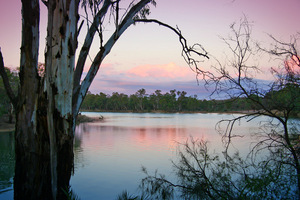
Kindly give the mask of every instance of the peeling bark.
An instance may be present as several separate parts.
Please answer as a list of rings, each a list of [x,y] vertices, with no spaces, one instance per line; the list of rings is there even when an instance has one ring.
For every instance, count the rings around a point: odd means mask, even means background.
[[[62,189],[66,189],[69,185],[70,178],[73,167],[73,142],[75,126],[73,118],[74,116],[72,110],[73,80],[73,76],[75,64],[75,54],[77,46],[77,26],[78,8],[79,0],[72,0],[74,1],[65,0],[61,1],[57,0],[48,2],[48,29],[47,42],[46,65],[46,81],[48,101],[47,114],[47,119],[50,144],[51,189],[54,199],[63,197]]]
[[[65,199],[62,189],[68,188],[72,169],[73,169],[73,137],[74,131],[72,107],[73,77],[75,58],[77,43],[78,0],[68,1],[47,1],[49,16],[46,61],[45,69],[47,74],[43,80],[38,74],[39,25],[39,0],[22,0],[22,37],[20,71],[20,87],[16,109],[16,132],[15,136],[16,148],[16,165],[14,183],[14,193],[15,199]]]
[[[48,174],[49,170],[49,158],[48,135],[44,128],[44,114],[38,111],[40,95],[40,78],[37,71],[38,61],[39,39],[39,0],[22,0],[22,39],[21,50],[20,73],[20,83],[17,104],[15,105],[16,115],[15,148],[15,157],[16,159],[14,185],[14,199],[51,199],[51,193],[47,192],[49,185],[50,178]]]

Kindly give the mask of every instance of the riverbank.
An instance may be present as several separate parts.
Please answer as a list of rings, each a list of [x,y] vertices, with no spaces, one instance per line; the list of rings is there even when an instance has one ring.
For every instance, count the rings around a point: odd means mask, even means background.
[[[95,122],[102,121],[104,119],[103,116],[100,115],[99,117],[89,117],[85,115],[82,115],[80,112],[77,117],[76,123],[78,124],[82,123],[91,122]]]
[[[0,133],[9,132],[14,132],[15,128],[15,120],[11,123],[8,122],[8,117],[6,116],[2,116],[0,119]],[[77,124],[88,122],[95,122],[103,120],[103,118],[102,116],[98,117],[88,117],[84,115],[79,114],[77,117]]]
[[[137,112],[135,113],[184,113],[200,113],[207,114],[211,113],[226,114],[248,114],[256,112],[252,110],[246,110],[244,111],[240,111],[220,112],[210,112],[198,111],[192,112],[194,111],[178,112],[169,112],[163,111]],[[15,121],[14,121],[11,123],[8,122],[8,117],[6,116],[2,116],[0,119],[0,133],[3,132],[13,132],[15,129]],[[89,122],[96,122],[101,121],[103,120],[103,116],[100,115],[99,117],[89,117],[80,113],[79,114],[77,117],[77,124]],[[114,112],[114,111],[93,110],[92,110],[81,110],[81,112]],[[134,113],[134,111],[116,111],[115,112],[128,113]],[[292,116],[299,119],[300,118],[300,114],[299,112],[297,116]]]
[[[240,110],[232,111],[234,110],[226,111],[177,111],[171,112],[173,111],[154,110],[147,111],[147,110],[142,111],[126,110],[127,111],[121,110],[102,110],[94,109],[96,110],[81,109],[80,112],[95,112],[104,113],[108,112],[117,113],[163,113],[175,113],[186,114],[184,113],[190,114],[195,113],[210,114],[214,113],[219,114],[250,114],[255,113],[258,111],[256,110]],[[278,111],[276,110],[272,110],[273,113],[276,113],[277,116],[284,116],[283,112]],[[295,113],[290,117],[300,119],[300,113]]]

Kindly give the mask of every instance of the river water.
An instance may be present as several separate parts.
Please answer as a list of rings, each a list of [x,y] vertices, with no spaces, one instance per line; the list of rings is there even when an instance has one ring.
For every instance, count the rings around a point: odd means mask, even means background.
[[[132,194],[138,194],[138,186],[141,179],[146,176],[141,172],[141,167],[144,166],[153,174],[155,170],[174,180],[171,161],[176,159],[176,150],[179,143],[183,143],[191,137],[195,139],[203,139],[209,141],[209,146],[212,151],[221,153],[224,149],[222,144],[220,135],[216,130],[216,125],[220,120],[234,118],[229,114],[180,114],[136,113],[107,113],[87,112],[83,114],[93,117],[104,117],[103,121],[91,123],[84,123],[77,126],[76,131],[74,144],[75,164],[74,174],[70,181],[72,189],[82,200],[87,199],[91,200],[96,199],[114,199],[125,190]],[[0,199],[13,199],[13,190],[12,192],[14,162],[13,161],[13,133],[0,133]],[[246,135],[250,135],[258,130],[258,124],[262,119],[252,121],[248,123],[244,122],[238,123],[235,129],[236,133],[241,132]],[[250,139],[245,138],[238,138],[235,142],[234,148],[239,149],[241,153],[246,154],[249,150]]]

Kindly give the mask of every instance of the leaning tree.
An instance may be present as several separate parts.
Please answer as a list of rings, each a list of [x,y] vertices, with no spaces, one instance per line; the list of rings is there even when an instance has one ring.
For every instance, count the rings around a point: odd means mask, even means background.
[[[129,2],[125,10],[121,5],[121,0],[65,0],[42,0],[43,6],[47,6],[48,18],[45,57],[44,73],[40,71],[38,61],[40,4],[38,0],[22,0],[22,35],[19,80],[19,89],[17,95],[12,91],[4,69],[3,57],[0,50],[0,70],[7,93],[15,109],[16,115],[15,146],[16,161],[14,183],[14,199],[63,199],[63,190],[68,188],[73,165],[73,142],[76,117],[85,96],[104,59],[127,28],[138,23],[155,23],[170,30],[177,35],[182,46],[182,54],[189,65],[197,68],[197,62],[192,58],[192,54],[208,58],[207,53],[199,44],[188,46],[186,40],[182,35],[179,29],[170,26],[155,19],[146,19],[150,12],[150,5],[156,5],[155,0],[142,0]],[[83,70],[95,35],[100,37],[100,47],[86,75],[83,78]],[[85,20],[87,31],[83,43],[77,57],[76,52],[78,45],[78,36]],[[105,38],[104,29],[104,22],[107,18],[113,24],[114,30],[109,38]],[[82,10],[83,15],[79,14]]]

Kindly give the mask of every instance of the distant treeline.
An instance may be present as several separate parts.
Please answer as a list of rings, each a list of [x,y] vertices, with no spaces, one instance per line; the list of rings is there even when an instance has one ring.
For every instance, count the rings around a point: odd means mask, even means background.
[[[218,100],[199,100],[196,95],[192,96],[185,96],[188,94],[184,91],[169,90],[171,91],[166,93],[162,94],[160,89],[151,94],[146,94],[146,89],[140,89],[134,94],[128,95],[121,93],[115,92],[109,95],[103,93],[97,94],[92,94],[89,92],[86,97],[81,108],[83,110],[96,111],[110,111],[133,112],[231,112],[236,111],[257,110],[261,109],[259,107],[255,107],[253,103],[249,99],[244,97],[236,99]],[[270,104],[270,98],[263,98],[257,97],[258,100]],[[269,94],[265,96],[272,96]]]

